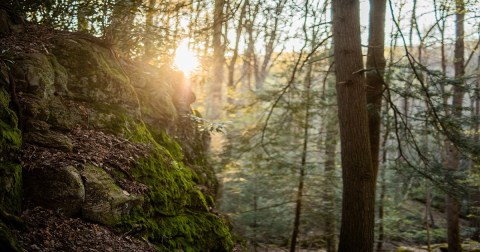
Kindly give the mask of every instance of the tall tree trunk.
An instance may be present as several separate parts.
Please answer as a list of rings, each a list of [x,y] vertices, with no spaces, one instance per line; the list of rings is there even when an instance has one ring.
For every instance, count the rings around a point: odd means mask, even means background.
[[[367,68],[368,70],[366,75],[367,89],[367,103],[369,119],[369,127],[370,145],[372,157],[372,161],[375,179],[378,173],[379,161],[381,116],[382,97],[383,89],[383,77],[386,63],[384,53],[385,20],[386,0],[370,0],[369,43],[367,57]]]
[[[456,34],[454,66],[455,68],[455,85],[453,88],[452,115],[457,118],[461,117],[462,113],[463,99],[465,90],[464,89],[464,83],[463,79],[465,71],[464,60],[464,20],[465,12],[463,0],[456,0]],[[461,252],[461,244],[459,230],[459,215],[460,205],[456,194],[447,194],[446,201],[446,208],[448,232],[448,252]],[[449,142],[447,147],[448,155],[448,164],[449,168],[452,172],[456,172],[459,170],[461,155],[456,147],[453,143]]]
[[[257,63],[255,71],[256,90],[262,90],[264,86],[264,83],[268,75],[270,65],[274,51],[278,38],[279,28],[279,24],[281,20],[281,15],[286,4],[287,0],[276,0],[275,13],[273,17],[273,23],[271,28],[265,27],[265,35],[268,36],[268,40],[265,45],[265,53],[261,64]]]
[[[241,9],[236,31],[235,43],[232,57],[228,66],[228,79],[227,83],[228,91],[228,101],[231,105],[234,102],[233,95],[235,88],[235,70],[236,64],[238,57],[239,52],[240,40],[241,37],[244,24],[244,20],[246,12],[246,8],[249,4],[249,0],[244,0],[244,2]]]
[[[335,169],[336,163],[336,153],[338,133],[338,123],[337,118],[332,117],[330,113],[337,113],[336,109],[335,111],[330,111],[325,120],[325,128],[326,132],[325,141],[325,158],[324,181],[325,187],[323,199],[324,205],[326,206],[325,213],[325,231],[326,252],[335,252],[337,247],[336,240],[336,215],[335,217],[336,207],[335,193],[336,179]],[[333,80],[329,80],[329,89],[334,88],[335,84]],[[332,100],[333,97],[327,97],[328,100]],[[332,103],[334,101],[329,101],[328,104]]]
[[[209,84],[208,93],[207,92],[208,97],[207,104],[206,117],[210,119],[216,119],[220,118],[221,114],[222,104],[222,90],[224,75],[223,77],[224,71],[223,72],[224,64],[224,52],[225,50],[224,43],[222,43],[222,26],[224,22],[224,12],[225,0],[215,0],[214,12],[213,27],[213,35],[212,40],[213,54],[212,73],[213,75]]]
[[[375,173],[373,169],[369,135],[368,117],[365,87],[366,83],[364,75],[360,33],[359,0],[337,0],[332,2],[333,20],[334,55],[336,66],[337,99],[341,142],[342,173],[343,181],[342,217],[340,234],[339,251],[344,252],[358,251],[367,252],[373,251],[374,233],[375,178]]]
[[[473,186],[472,190],[471,203],[473,216],[471,219],[470,225],[474,230],[471,239],[476,241],[480,241],[480,190],[477,186]],[[474,142],[478,143],[480,139],[480,104],[480,76],[478,76],[475,84],[474,107],[474,117],[473,121],[474,129]],[[479,174],[478,165],[473,161],[470,169],[472,174]],[[480,52],[478,56],[477,69],[477,73],[480,73]]]
[[[378,206],[378,220],[379,224],[378,231],[378,239],[376,249],[377,252],[383,251],[383,245],[386,237],[385,236],[384,221],[385,203],[387,191],[386,171],[385,166],[387,162],[388,152],[386,149],[388,139],[391,129],[390,117],[387,116],[386,127],[383,135],[381,147],[382,149],[382,164],[383,168],[380,172],[380,179],[381,177],[380,186],[380,192]],[[388,104],[385,104],[385,109],[388,110]]]
[[[298,184],[295,210],[294,223],[291,238],[290,248],[290,252],[295,252],[296,248],[298,233],[299,235],[300,220],[302,208],[305,176],[306,163],[307,159],[308,148],[309,134],[309,126],[311,99],[311,94],[312,76],[313,64],[309,64],[308,67],[305,80],[306,101],[305,108],[305,120],[303,132],[303,145],[301,158],[301,162],[299,172],[299,179]]]

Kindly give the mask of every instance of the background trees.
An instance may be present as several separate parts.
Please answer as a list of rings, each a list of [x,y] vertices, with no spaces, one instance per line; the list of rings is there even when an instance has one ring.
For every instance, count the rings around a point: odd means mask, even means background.
[[[212,139],[212,161],[216,165],[223,185],[221,209],[232,218],[235,229],[257,247],[273,244],[292,247],[326,247],[330,251],[335,251],[340,221],[340,201],[362,208],[359,203],[368,203],[362,216],[351,219],[352,227],[362,218],[373,224],[373,188],[378,172],[377,203],[377,229],[375,235],[370,230],[356,242],[349,233],[348,225],[342,227],[341,249],[346,250],[355,243],[378,241],[378,250],[389,248],[399,243],[439,243],[447,240],[446,220],[441,213],[447,206],[443,199],[448,192],[449,198],[458,200],[458,210],[448,211],[450,217],[460,217],[458,238],[449,243],[451,248],[475,233],[477,225],[467,226],[469,220],[477,220],[478,155],[479,79],[479,1],[430,0],[426,1],[384,0],[359,1],[358,7],[342,1],[308,0],[299,1],[221,0],[147,0],[69,0],[47,1],[20,0],[11,2],[12,8],[20,9],[29,20],[63,29],[92,33],[113,48],[120,58],[135,64],[171,65],[181,42],[199,59],[200,66],[188,76],[197,96],[196,110],[211,120],[203,120],[205,130],[221,131],[226,127],[226,134],[215,134]],[[341,22],[347,22],[347,17],[358,22],[342,30]],[[342,219],[347,222],[354,208],[347,207]],[[342,44],[342,36],[355,39],[352,44]],[[346,176],[341,187],[341,165]],[[340,115],[339,125],[336,118],[337,111]],[[343,150],[338,146],[341,136]]]

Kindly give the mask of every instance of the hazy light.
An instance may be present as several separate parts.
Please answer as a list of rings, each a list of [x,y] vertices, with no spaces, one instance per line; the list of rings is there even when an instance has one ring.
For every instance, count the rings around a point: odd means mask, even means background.
[[[188,41],[189,40],[185,39],[180,44],[176,51],[176,53],[174,61],[174,66],[184,73],[184,74],[188,75],[194,70],[198,67],[199,64],[197,58],[193,52],[188,48]]]

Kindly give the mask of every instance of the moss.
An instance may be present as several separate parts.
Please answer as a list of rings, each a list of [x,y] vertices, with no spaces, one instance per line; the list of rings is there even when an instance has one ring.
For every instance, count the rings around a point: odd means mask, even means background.
[[[16,66],[20,67],[22,72],[25,74],[24,78],[28,85],[25,91],[29,92],[39,98],[47,98],[52,97],[55,91],[55,85],[54,87],[55,77],[55,72],[54,67],[47,56],[39,53],[35,53],[23,57],[16,62]]]
[[[57,58],[59,63],[69,72],[68,79],[68,89],[74,98],[91,102],[106,102],[126,107],[131,106],[138,106],[138,99],[129,79],[125,74],[119,64],[113,56],[110,50],[99,46],[86,40],[78,38],[66,39],[63,38],[52,41],[56,46],[52,51]]]
[[[9,108],[10,98],[8,93],[2,88],[0,88],[0,153],[7,152],[13,150],[17,150],[20,146],[22,141],[21,132],[18,128],[18,119],[15,113]]]
[[[22,170],[20,165],[12,162],[4,161],[0,163],[0,202],[3,209],[10,213],[19,214],[21,207],[22,179]]]
[[[0,86],[0,208],[10,214],[18,214],[21,208],[22,176],[21,166],[17,163],[11,161],[13,153],[19,150],[22,142],[22,137],[21,132],[18,128],[18,119],[15,113],[9,108],[10,98],[9,94]],[[6,225],[0,220],[0,246],[3,251],[21,251]]]
[[[207,204],[203,205],[204,198],[194,182],[194,175],[190,169],[181,162],[181,153],[178,149],[178,145],[166,135],[162,136],[166,144],[159,144],[150,133],[144,124],[137,123],[129,138],[135,141],[150,144],[152,149],[150,155],[146,158],[140,160],[137,166],[132,171],[133,176],[139,181],[149,186],[149,200],[152,205],[157,205],[149,210],[154,213],[168,216],[182,213],[187,206],[196,206],[205,209]]]
[[[157,220],[159,231],[158,229],[156,240],[164,240],[169,241],[161,245],[165,251],[171,251],[174,249],[182,249],[185,251],[227,251],[232,249],[233,245],[230,233],[224,221],[217,216],[209,213],[202,213],[198,214],[189,214],[172,217],[162,218]]]
[[[18,251],[22,251],[11,233],[6,225],[1,221],[0,222],[0,245],[1,251],[9,251],[7,252],[13,251],[11,252]]]
[[[409,248],[404,247],[401,247],[397,248],[396,252],[412,252],[415,251]]]
[[[179,249],[186,251],[228,251],[232,249],[233,244],[229,229],[222,219],[208,212],[207,198],[211,202],[210,196],[206,197],[199,189],[196,183],[195,173],[182,162],[182,152],[177,142],[169,137],[167,133],[157,134],[155,138],[143,123],[135,123],[129,132],[129,139],[138,142],[149,144],[151,148],[151,155],[139,161],[137,166],[132,171],[133,176],[140,182],[146,184],[149,188],[144,206],[134,210],[132,214],[123,220],[123,229],[133,229],[139,225],[143,228],[143,235],[158,246],[161,250],[168,251]]]

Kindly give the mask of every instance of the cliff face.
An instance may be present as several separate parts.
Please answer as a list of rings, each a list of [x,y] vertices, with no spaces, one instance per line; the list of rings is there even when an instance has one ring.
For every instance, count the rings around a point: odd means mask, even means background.
[[[121,63],[110,49],[94,38],[86,35],[52,31],[39,27],[24,27],[3,9],[0,13],[0,115],[0,205],[2,214],[0,220],[0,246],[15,249],[25,245],[23,241],[16,243],[11,231],[19,235],[31,226],[16,217],[24,210],[41,206],[67,217],[79,217],[84,221],[98,223],[115,230],[145,238],[162,250],[182,249],[186,251],[227,251],[232,249],[232,240],[226,222],[212,211],[217,183],[212,169],[206,161],[206,147],[209,138],[208,133],[199,130],[190,107],[195,98],[181,74],[167,67],[159,69],[144,65]]]

